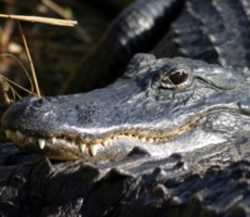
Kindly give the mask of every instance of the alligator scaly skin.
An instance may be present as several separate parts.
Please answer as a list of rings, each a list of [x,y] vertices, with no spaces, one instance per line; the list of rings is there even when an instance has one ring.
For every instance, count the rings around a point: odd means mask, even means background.
[[[1,148],[1,171],[2,177],[0,181],[0,211],[3,216],[36,215],[45,216],[166,216],[249,216],[249,153],[248,128],[244,125],[248,122],[249,108],[247,95],[242,94],[234,103],[228,103],[228,107],[236,109],[236,104],[240,112],[229,116],[225,113],[220,116],[211,116],[210,121],[206,122],[205,128],[223,132],[238,132],[240,126],[240,131],[234,135],[235,139],[217,144],[212,145],[190,152],[177,154],[173,153],[160,159],[151,157],[150,154],[139,148],[132,151],[127,158],[117,162],[105,162],[101,164],[86,163],[82,161],[52,164],[48,161],[32,155],[27,156],[10,145],[6,145]],[[219,94],[230,92],[241,83],[247,83],[247,79],[242,80],[241,74],[244,70],[228,68],[228,72],[239,70],[237,74],[225,74],[225,78],[220,76],[213,79],[199,78],[199,81],[204,81],[204,89],[211,94],[209,87],[218,91],[222,88],[226,89]],[[223,50],[223,45],[218,49],[211,49],[219,63],[225,64],[223,52],[214,52]],[[189,44],[183,38],[176,43],[183,44],[183,54],[192,53],[191,48],[184,46]],[[172,99],[183,99],[181,94],[186,89],[178,90]],[[225,95],[220,99],[218,94],[218,104],[226,99]],[[137,66],[136,61],[130,66],[130,70]],[[226,2],[217,0],[217,6]],[[245,45],[242,50],[247,50],[247,43],[243,40]],[[237,52],[233,53],[236,59],[240,56]],[[244,67],[240,61],[235,66]],[[236,125],[244,119],[245,123],[241,125]],[[9,154],[5,152],[5,148],[13,152]],[[190,98],[199,99],[199,94]],[[221,70],[220,66],[214,66],[215,69]],[[192,4],[196,1],[188,1],[187,4]],[[189,64],[185,66],[192,66],[192,59]],[[244,86],[242,93],[248,89]],[[199,88],[195,84],[192,88]],[[239,119],[234,115],[239,114]],[[214,37],[217,41],[219,36]],[[186,141],[189,146],[193,145]],[[214,39],[211,35],[209,39]],[[195,47],[195,42],[191,47]],[[205,62],[200,65],[205,66]],[[195,110],[199,108],[191,107]],[[242,1],[233,1],[237,3]],[[189,105],[187,101],[185,106]],[[223,121],[224,125],[219,123]]]
[[[209,63],[217,63],[223,66],[231,65],[232,66],[249,66],[250,61],[249,42],[250,33],[249,28],[250,18],[249,14],[250,4],[248,0],[224,0],[220,1],[214,0],[206,0],[202,1],[196,0],[187,1],[185,9],[179,18],[172,24],[169,32],[156,47],[153,52],[157,57],[167,56],[169,57],[180,56],[203,60]]]
[[[209,216],[213,217],[226,216],[250,216],[249,202],[250,188],[250,166],[249,161],[242,161],[233,164],[229,163],[227,144],[225,150],[207,159],[209,169],[201,173],[192,162],[198,156],[185,156],[174,154],[162,160],[154,160],[143,157],[142,163],[120,162],[112,166],[112,162],[99,168],[81,161],[52,164],[48,160],[22,153],[10,144],[6,144],[2,149],[11,150],[13,154],[1,153],[1,171],[0,188],[1,192],[0,201],[0,216],[89,216],[93,217],[106,216],[118,216],[122,217],[133,216],[143,216],[147,217],[154,216],[160,217],[167,216],[191,216],[196,217]],[[205,159],[199,163],[202,170],[206,163]],[[228,163],[227,167],[220,165],[222,160]],[[135,162],[139,160],[135,154]],[[200,156],[207,154],[199,152]]]

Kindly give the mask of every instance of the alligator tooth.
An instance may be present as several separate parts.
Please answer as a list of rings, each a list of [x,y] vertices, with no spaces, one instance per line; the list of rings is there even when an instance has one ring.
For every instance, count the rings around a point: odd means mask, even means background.
[[[158,138],[154,139],[155,144],[156,143],[159,143],[161,141],[159,140],[161,139]]]
[[[44,149],[46,142],[45,144],[45,139],[38,139],[38,143],[41,150]]]
[[[54,144],[56,143],[56,139],[57,138],[53,137],[51,139],[51,144],[55,145]]]
[[[149,138],[148,141],[150,143],[154,143],[154,139],[153,138]]]
[[[10,139],[11,137],[11,131],[9,130],[5,130],[5,132],[7,139]]]
[[[106,146],[108,146],[108,142],[109,144],[108,140],[105,141],[101,144],[105,147]]]
[[[146,142],[146,138],[144,137],[142,137],[141,140],[143,143]]]
[[[74,146],[75,146],[75,141],[72,141],[68,143],[69,145]]]
[[[90,145],[89,148],[90,153],[92,156],[96,156],[98,149],[100,145],[98,144],[93,144],[95,145]]]
[[[17,139],[22,140],[26,137],[19,131],[16,131],[16,135]]]
[[[86,144],[80,144],[79,147],[80,151],[83,152],[86,150]]]

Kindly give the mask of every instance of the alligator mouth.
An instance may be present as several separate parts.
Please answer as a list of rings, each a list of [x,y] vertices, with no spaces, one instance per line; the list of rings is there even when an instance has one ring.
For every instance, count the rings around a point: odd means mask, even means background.
[[[120,138],[125,137],[136,141],[137,142],[151,144],[160,144],[165,143],[171,141],[193,128],[202,117],[195,117],[192,121],[185,125],[175,130],[168,132],[158,132],[135,129],[125,130],[121,132],[113,132],[105,136],[98,138],[92,138],[86,137],[81,140],[72,138],[68,138],[65,136],[56,136],[48,138],[44,138],[35,136],[29,136],[19,131],[5,130],[6,137],[15,143],[19,147],[26,150],[28,146],[32,146],[34,151],[35,150],[39,155],[39,151],[45,153],[41,155],[47,155],[46,153],[49,149],[57,147],[59,151],[61,149],[72,151],[70,152],[78,153],[94,157],[98,154],[99,151],[103,150],[111,144],[116,140]],[[63,156],[49,156],[52,158],[59,159],[63,159]],[[75,157],[76,160],[80,157]]]
[[[163,142],[162,138],[146,137],[139,136],[134,134],[127,133],[113,134],[101,139],[95,139],[95,140],[88,138],[80,142],[76,142],[75,140],[66,138],[67,137],[60,137],[60,136],[49,138],[40,138],[32,136],[28,136],[24,134],[19,131],[5,130],[6,137],[22,148],[25,148],[26,145],[31,144],[35,145],[37,147],[41,150],[44,150],[46,146],[51,147],[49,146],[57,145],[62,146],[66,146],[71,149],[76,148],[82,153],[87,153],[93,157],[97,155],[98,151],[99,150],[106,147],[112,142],[120,138],[121,137],[127,137],[140,141],[144,143],[148,143],[155,144]]]

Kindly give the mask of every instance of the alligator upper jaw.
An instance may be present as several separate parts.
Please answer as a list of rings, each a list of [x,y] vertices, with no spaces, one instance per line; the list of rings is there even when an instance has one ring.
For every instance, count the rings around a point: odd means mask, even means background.
[[[175,130],[162,132],[157,132],[156,130],[134,129],[126,129],[112,130],[104,135],[92,135],[92,138],[88,137],[84,137],[80,139],[80,135],[72,137],[67,137],[65,132],[64,136],[60,135],[56,135],[49,137],[44,137],[33,132],[32,136],[28,135],[17,130],[13,130],[5,129],[6,137],[7,137],[23,150],[41,155],[45,155],[50,158],[61,160],[71,160],[82,159],[87,160],[106,159],[117,159],[128,154],[131,150],[139,144],[142,146],[156,146],[173,140],[183,134],[184,134],[194,127],[202,117],[195,117],[193,120]],[[129,141],[120,143],[121,138]]]
[[[156,133],[156,128],[145,131],[138,127],[137,130],[120,128],[115,131],[113,129],[101,135],[96,134],[85,138],[78,135],[72,136],[72,132],[68,134],[65,131],[63,135],[57,134],[42,136],[44,134],[38,134],[33,130],[26,130],[22,132],[17,130],[18,128],[12,128],[5,125],[6,133],[7,137],[23,150],[53,159],[60,160],[76,160],[80,159],[86,161],[94,161],[119,160],[129,155],[129,154],[134,148],[139,147],[147,151],[148,155],[161,156],[167,156],[175,152],[184,152],[193,150],[211,144],[218,144],[225,141],[223,133],[218,131],[220,127],[224,128],[225,126],[221,126],[224,120],[230,120],[229,129],[227,131],[231,130],[230,124],[236,123],[238,119],[242,119],[241,123],[245,126],[249,125],[247,118],[242,115],[240,110],[235,108],[227,110],[219,107],[219,109],[205,112],[204,111],[199,115],[198,113],[191,118],[186,117],[189,121],[182,122],[182,124],[174,127],[175,130],[169,131],[170,129]],[[203,131],[203,127],[211,125],[211,131],[213,135],[205,135],[208,133]],[[7,114],[3,119],[2,124],[6,122],[5,118],[9,118]],[[97,132],[96,129],[90,131]],[[220,135],[218,139],[216,134]],[[223,113],[228,114],[226,117]],[[242,121],[246,119],[245,123]],[[232,136],[234,132],[230,132],[232,134]]]
[[[184,147],[186,143],[185,140],[193,136],[187,136],[191,131],[194,136],[199,132],[195,128],[200,122],[202,123],[204,117],[200,116],[197,116],[190,121],[176,130],[165,132],[154,133],[153,131],[134,130],[120,131],[110,133],[98,138],[95,135],[95,139],[86,138],[80,141],[75,139],[58,136],[44,138],[41,136],[28,136],[16,130],[5,130],[7,137],[23,150],[57,160],[77,160],[79,159],[87,161],[114,160],[119,160],[129,155],[130,152],[135,148],[141,148],[146,151],[149,155],[165,156],[170,154],[175,151],[180,152],[185,151]],[[192,150],[204,146],[204,142],[201,141],[197,144],[193,144],[192,147],[188,147],[188,150]],[[212,143],[213,136],[209,137]],[[178,142],[178,138],[181,138],[179,144]],[[197,133],[193,133],[193,131],[197,131]]]

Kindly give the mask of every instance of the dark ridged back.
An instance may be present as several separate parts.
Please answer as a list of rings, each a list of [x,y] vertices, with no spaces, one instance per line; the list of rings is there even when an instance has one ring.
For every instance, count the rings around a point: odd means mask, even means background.
[[[245,0],[191,0],[186,3],[185,10],[179,18],[172,24],[170,32],[164,38],[153,51],[158,56],[166,56],[170,57],[177,56],[184,56],[204,60],[210,63],[218,63],[224,66],[226,65],[239,66],[250,66],[250,20],[249,22],[250,5],[249,1]]]
[[[148,51],[153,48],[167,31],[169,26],[174,19],[178,16],[181,10],[184,0],[179,0],[138,0],[133,4],[124,10],[117,18],[111,26],[109,30],[107,31],[106,40],[111,40],[115,51],[121,52],[119,56],[115,58],[118,65],[124,61],[124,59],[131,58],[134,53],[140,52],[144,52]]]
[[[100,9],[101,11],[105,13],[105,12],[110,15],[117,15],[119,13],[126,7],[134,2],[134,0],[84,0],[91,4],[95,6],[95,7]],[[80,3],[81,0],[79,0]]]
[[[63,93],[86,91],[98,87],[103,86],[120,76],[119,72],[126,66],[133,55],[139,52],[149,52],[154,47],[167,31],[171,23],[179,14],[185,1],[183,0],[138,0],[131,5],[124,9],[114,21],[106,32],[93,51],[88,55],[83,64],[78,70],[80,75],[73,74],[69,81],[60,92]]]

